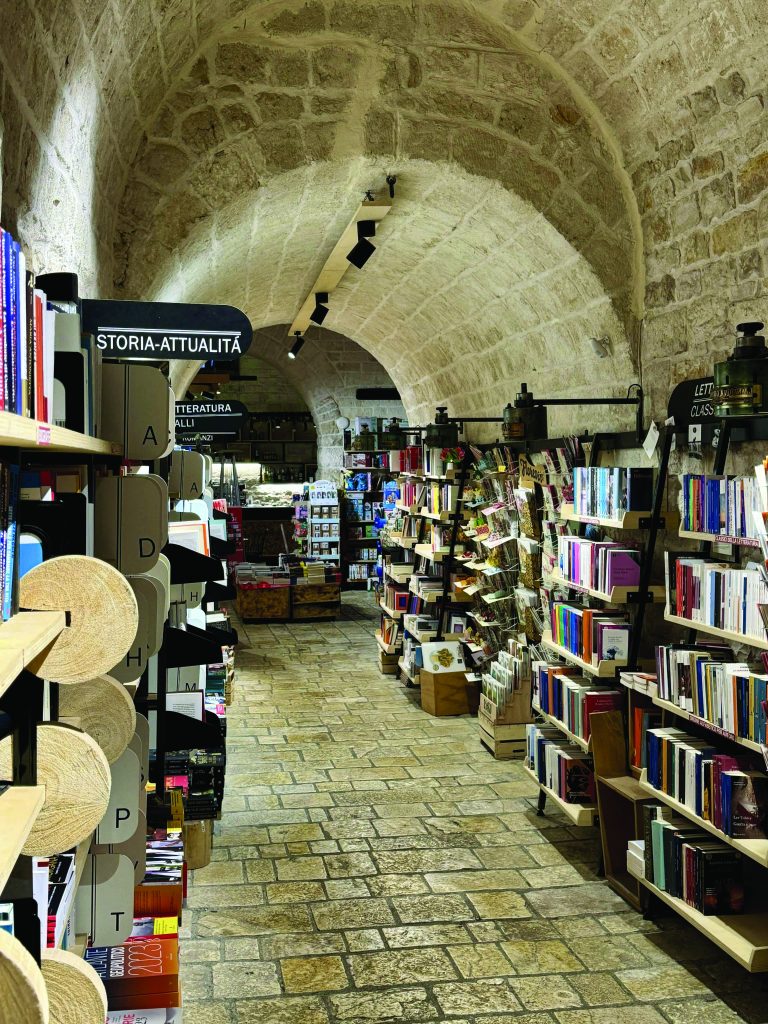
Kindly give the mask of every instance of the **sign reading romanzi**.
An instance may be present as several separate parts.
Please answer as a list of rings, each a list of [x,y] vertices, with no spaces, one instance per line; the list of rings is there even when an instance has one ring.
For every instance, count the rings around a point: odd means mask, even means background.
[[[122,359],[166,360],[191,359],[202,362],[212,359],[223,361],[237,360],[248,351],[252,341],[252,328],[246,315],[234,306],[222,305],[82,299],[81,304],[83,332],[95,336],[97,348],[107,357]]]

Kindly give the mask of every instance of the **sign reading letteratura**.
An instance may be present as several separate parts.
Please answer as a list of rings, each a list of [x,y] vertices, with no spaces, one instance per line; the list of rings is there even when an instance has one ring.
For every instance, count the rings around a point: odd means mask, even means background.
[[[175,409],[176,436],[201,434],[222,435],[237,435],[248,412],[245,405],[238,401],[223,399],[201,400],[176,402]]]
[[[217,360],[236,360],[247,352],[252,342],[252,328],[245,314],[234,306],[222,305],[82,299],[81,306],[83,332],[95,336],[97,348],[107,357],[125,359],[168,360],[172,359]]]

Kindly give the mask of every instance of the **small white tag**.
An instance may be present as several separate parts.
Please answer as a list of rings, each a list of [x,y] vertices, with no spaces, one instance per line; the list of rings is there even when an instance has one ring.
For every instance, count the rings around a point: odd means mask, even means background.
[[[651,459],[656,449],[660,435],[660,433],[655,421],[652,421],[645,439],[643,443],[643,448],[647,456]]]

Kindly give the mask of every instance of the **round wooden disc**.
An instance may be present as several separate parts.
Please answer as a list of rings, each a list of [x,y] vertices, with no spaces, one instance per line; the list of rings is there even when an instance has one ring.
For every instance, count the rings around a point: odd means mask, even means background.
[[[79,718],[81,730],[94,738],[103,751],[110,765],[116,761],[126,749],[135,731],[136,725],[136,712],[133,700],[124,685],[106,674],[74,686],[64,687],[59,692],[59,718]]]
[[[122,659],[132,645],[138,626],[138,609],[133,591],[124,576],[106,562],[85,556],[72,555],[51,559],[35,567],[22,577],[20,587],[20,604],[23,609],[68,611],[70,622],[46,652],[35,660],[30,667],[37,676],[60,683],[80,683],[105,673]]]
[[[4,930],[0,930],[0,1021],[16,1024],[49,1024],[49,1002],[43,975],[31,955],[20,942]]]
[[[83,959],[70,952],[56,949],[49,949],[42,952],[41,961],[42,974],[47,988],[50,1013],[50,1024],[103,1024],[107,1014],[107,998],[104,984],[94,969]]]
[[[91,834],[104,816],[109,802],[111,776],[108,762],[97,742],[84,732],[60,724],[44,723],[37,727],[37,782],[46,787],[45,800],[23,849],[24,855],[47,857],[77,845]],[[9,736],[0,742],[0,777],[11,778],[12,740]]]

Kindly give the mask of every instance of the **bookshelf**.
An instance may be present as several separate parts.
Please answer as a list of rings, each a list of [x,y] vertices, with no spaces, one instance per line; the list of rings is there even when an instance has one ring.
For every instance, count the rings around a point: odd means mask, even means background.
[[[0,893],[3,890],[27,839],[37,816],[43,805],[45,794],[45,786],[11,786],[0,795],[0,820],[4,823],[0,833]]]
[[[759,548],[759,540],[752,538],[710,533],[691,531],[680,528],[678,531],[678,536],[683,539],[710,544],[725,544],[740,547]]]
[[[656,799],[668,805],[678,813],[694,822],[696,826],[713,835],[721,841],[738,850],[745,856],[764,867],[768,867],[768,839],[757,839],[749,840],[734,838],[727,835],[708,821],[702,818],[684,804],[661,790],[657,789],[647,781],[647,770],[643,768],[639,782],[641,788]]]
[[[719,947],[749,972],[768,972],[768,915],[766,911],[722,916],[705,915],[678,898],[670,896],[647,879],[630,863],[627,869],[646,890],[680,916]]]
[[[625,667],[625,663],[614,661],[602,661],[595,665],[584,660],[553,641],[551,633],[543,632],[541,640],[543,645],[568,662],[578,666],[584,672],[597,678],[611,679],[615,677],[617,669]]]
[[[523,763],[522,770],[537,787],[575,827],[591,827],[594,823],[597,816],[597,807],[593,805],[570,804],[561,799],[554,791],[540,782],[535,774],[527,765]]]
[[[417,557],[425,558],[427,561],[436,563],[441,562],[444,558],[450,554],[451,550],[449,546],[441,548],[437,550],[433,550],[430,544],[418,543],[414,547],[414,551]]]
[[[692,630],[710,635],[738,644],[743,644],[761,650],[768,650],[768,638],[761,638],[726,630],[700,623],[684,617],[672,614],[669,610],[665,609],[664,617],[666,621]]]
[[[555,570],[552,575],[553,584],[586,594],[591,597],[609,604],[626,604],[632,599],[637,599],[640,592],[639,586],[629,587],[615,587],[609,592],[601,592],[575,583],[562,576],[560,572]],[[654,601],[665,600],[665,589],[663,585],[653,585],[648,588],[648,599]]]
[[[597,526],[605,529],[622,530],[637,530],[646,528],[653,514],[651,510],[645,511],[628,511],[616,518],[605,518],[581,515],[575,512],[572,504],[564,503],[561,508],[560,517],[564,521]]]
[[[23,670],[27,668],[33,670],[35,659],[52,643],[66,626],[66,616],[64,612],[42,611],[44,612],[19,612],[0,626],[0,695],[5,692]]]
[[[542,718],[546,723],[556,728],[561,732],[573,743],[585,751],[589,751],[591,747],[590,742],[583,739],[570,731],[562,721],[543,711],[538,707],[534,705],[533,708],[535,714]]]
[[[661,698],[656,695],[651,695],[651,703],[665,712],[690,722],[690,723],[711,733],[716,737],[738,745],[758,754],[762,754],[763,746],[759,743],[726,732],[713,723],[685,710],[674,703]]]

